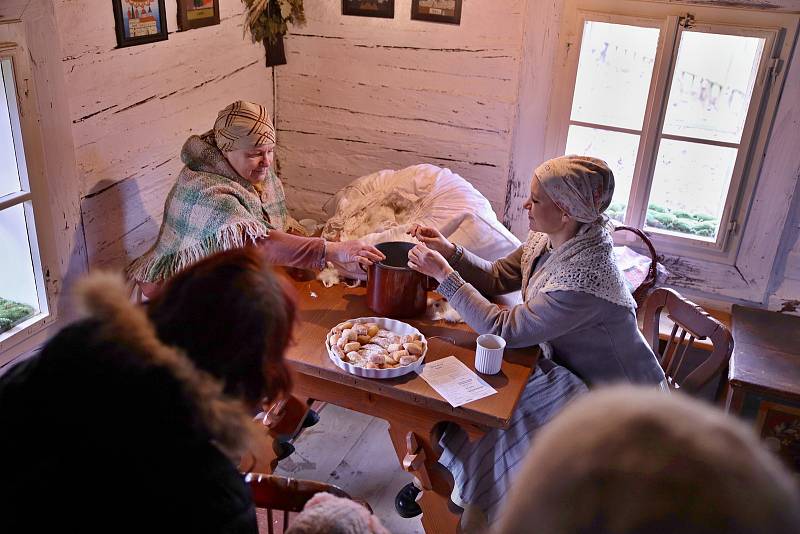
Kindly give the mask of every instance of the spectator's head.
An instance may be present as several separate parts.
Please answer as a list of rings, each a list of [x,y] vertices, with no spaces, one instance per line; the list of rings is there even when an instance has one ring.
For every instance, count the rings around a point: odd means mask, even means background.
[[[800,503],[796,486],[781,464],[760,443],[751,429],[718,410],[681,395],[630,387],[620,387],[593,392],[570,405],[537,436],[510,496],[498,530],[501,534],[528,533],[534,524],[537,531],[552,534],[658,534],[662,533],[707,534],[723,532],[729,534],[786,534],[800,532]]]
[[[222,516],[230,503],[243,502],[235,508],[245,508],[247,495],[232,460],[258,443],[260,433],[239,401],[223,394],[222,385],[208,374],[200,372],[185,355],[161,342],[142,308],[130,303],[123,280],[96,274],[83,282],[83,299],[89,317],[62,329],[45,344],[41,353],[12,367],[0,379],[0,522],[0,532],[39,532],[55,527],[63,531],[97,532],[111,528],[116,532],[142,532],[156,525],[165,531],[195,531]]]
[[[289,372],[282,357],[290,340],[295,313],[295,305],[289,285],[274,273],[255,247],[245,247],[209,256],[174,276],[155,299],[150,301],[148,312],[162,341],[182,349],[197,366],[222,381],[226,392],[255,406],[264,398],[271,400],[291,387]]]

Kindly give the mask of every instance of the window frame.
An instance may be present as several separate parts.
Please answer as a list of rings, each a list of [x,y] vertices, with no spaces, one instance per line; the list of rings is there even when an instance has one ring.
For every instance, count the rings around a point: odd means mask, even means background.
[[[657,243],[665,242],[665,250],[692,256],[718,259],[731,264],[735,263],[735,252],[742,237],[742,232],[735,232],[739,221],[743,221],[752,200],[742,194],[742,187],[758,177],[747,173],[753,158],[753,147],[757,145],[759,140],[758,130],[761,123],[771,121],[777,110],[777,100],[770,106],[766,101],[772,86],[770,74],[772,56],[776,53],[776,42],[780,39],[781,28],[745,28],[738,25],[697,22],[689,29],[682,27],[679,17],[669,16],[667,25],[670,35],[674,33],[675,44],[669,67],[664,74],[666,89],[658,105],[658,111],[653,118],[653,150],[643,157],[651,156],[649,165],[640,172],[649,174],[650,179],[636,184],[642,189],[634,202],[638,217],[630,222],[640,228],[644,226],[646,208],[653,183],[652,177],[656,163],[658,143],[663,139],[678,139],[692,142],[692,138],[663,133],[663,124],[675,69],[681,35],[686,31],[698,31],[699,27],[705,27],[708,33],[760,37],[765,41],[740,141],[737,145],[737,156],[720,218],[720,225],[717,237],[714,241],[700,240],[650,229]],[[736,144],[704,141],[706,144],[723,146]]]
[[[40,312],[0,334],[0,366],[4,363],[9,349],[29,339],[58,319],[57,309],[52,300],[51,289],[53,285],[50,273],[57,273],[55,257],[54,235],[49,206],[44,154],[35,87],[30,61],[26,54],[28,50],[22,22],[14,20],[0,22],[0,60],[9,60],[13,83],[6,85],[9,111],[12,116],[12,133],[16,147],[22,146],[22,158],[18,150],[16,155],[20,177],[20,190],[0,197],[0,210],[22,204],[25,212],[26,224]],[[20,165],[21,158],[25,165]],[[14,128],[16,122],[19,128]]]
[[[796,81],[800,62],[795,46],[800,18],[797,14],[744,8],[727,8],[659,3],[646,0],[566,0],[562,14],[558,46],[553,57],[551,95],[545,127],[544,150],[546,158],[564,154],[582,34],[581,11],[635,19],[663,19],[693,14],[696,25],[714,24],[773,30],[779,32],[766,68],[769,84],[759,106],[753,106],[758,122],[748,152],[747,163],[736,198],[735,233],[722,250],[704,250],[703,246],[677,247],[662,235],[648,230],[672,275],[670,283],[715,295],[753,302],[764,302],[772,270],[772,262],[777,252],[782,227],[775,232],[776,218],[784,222],[792,198],[785,193],[795,188],[791,177],[780,173],[780,165],[793,165],[794,155],[777,154],[778,148],[786,144],[783,136],[798,142],[800,137],[786,124],[798,115],[791,102],[780,104],[787,76]],[[663,62],[655,65],[651,94],[657,85],[664,96],[662,106],[666,105],[671,78],[655,79],[655,70],[666,68]],[[639,242],[617,235],[616,242],[641,248]],[[662,128],[660,124],[645,124],[642,128]],[[678,37],[678,25],[668,26],[675,29],[673,39]],[[659,40],[667,35],[662,30]],[[645,198],[640,190],[637,198]]]

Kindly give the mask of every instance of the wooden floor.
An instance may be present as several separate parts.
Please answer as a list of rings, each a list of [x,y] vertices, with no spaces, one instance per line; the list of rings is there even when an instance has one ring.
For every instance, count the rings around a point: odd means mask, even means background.
[[[383,420],[328,404],[321,410],[319,423],[303,432],[294,442],[296,449],[294,454],[279,463],[276,474],[298,478],[317,480],[337,485],[354,497],[366,500],[387,529],[394,534],[415,534],[424,532],[419,518],[403,519],[394,510],[395,493],[413,478],[400,467],[388,433],[388,424]]]

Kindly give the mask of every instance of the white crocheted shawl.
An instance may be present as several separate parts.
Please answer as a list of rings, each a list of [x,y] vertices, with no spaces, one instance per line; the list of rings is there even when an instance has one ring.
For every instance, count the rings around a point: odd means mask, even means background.
[[[626,286],[624,278],[615,262],[612,237],[607,228],[600,224],[588,224],[581,228],[577,235],[554,250],[535,273],[531,274],[531,265],[549,247],[549,239],[546,233],[530,232],[523,249],[522,262],[522,294],[525,301],[531,301],[538,292],[567,291],[577,291],[589,294],[618,305],[635,310],[636,303]]]

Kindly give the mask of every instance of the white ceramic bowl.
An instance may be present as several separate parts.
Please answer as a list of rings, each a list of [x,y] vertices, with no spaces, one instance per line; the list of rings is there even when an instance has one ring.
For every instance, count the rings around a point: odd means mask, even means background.
[[[363,377],[370,378],[395,378],[418,370],[421,366],[428,348],[428,344],[426,338],[419,330],[408,324],[397,320],[381,317],[366,317],[362,318],[350,319],[341,322],[366,323],[376,323],[380,328],[391,331],[399,335],[418,334],[424,343],[424,347],[422,355],[414,363],[404,366],[386,369],[374,369],[357,366],[342,360],[333,353],[326,337],[325,344],[329,357],[336,366],[352,374]]]

